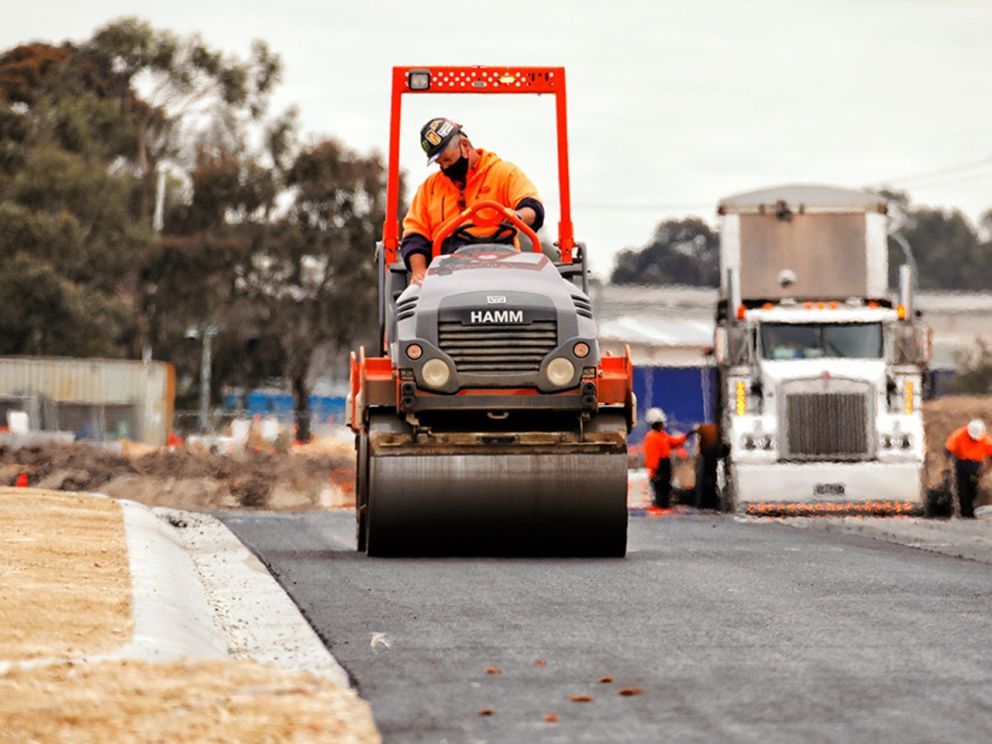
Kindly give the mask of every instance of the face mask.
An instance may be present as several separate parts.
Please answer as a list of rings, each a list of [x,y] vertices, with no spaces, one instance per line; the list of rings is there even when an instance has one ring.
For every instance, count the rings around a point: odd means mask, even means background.
[[[466,179],[469,162],[467,157],[463,156],[450,166],[441,169],[442,173],[452,181],[458,183],[463,183]]]

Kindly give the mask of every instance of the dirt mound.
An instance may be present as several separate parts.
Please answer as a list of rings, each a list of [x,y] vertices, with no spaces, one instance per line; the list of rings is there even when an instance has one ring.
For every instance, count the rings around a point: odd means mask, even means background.
[[[350,450],[342,446],[314,446],[286,453],[242,453],[230,456],[184,449],[136,452],[132,457],[97,447],[76,444],[35,446],[17,449],[0,448],[0,485],[14,485],[19,475],[26,473],[31,485],[58,491],[101,491],[118,498],[127,498],[147,504],[197,509],[251,507],[282,509],[304,509],[318,507],[345,507],[353,505],[354,457]]]

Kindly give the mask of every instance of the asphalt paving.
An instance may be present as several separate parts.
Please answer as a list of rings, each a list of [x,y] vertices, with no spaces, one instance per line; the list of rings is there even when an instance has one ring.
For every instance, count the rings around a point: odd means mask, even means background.
[[[719,514],[631,519],[626,559],[370,559],[354,551],[354,519],[349,513],[226,513],[218,515],[270,568],[369,701],[385,742],[848,742],[987,741],[992,727],[992,577],[987,561],[945,547],[956,540],[976,544],[992,525],[940,523],[960,532],[927,540],[942,550],[920,549],[918,530],[901,539],[891,528],[865,535],[863,523],[816,524],[747,520]]]

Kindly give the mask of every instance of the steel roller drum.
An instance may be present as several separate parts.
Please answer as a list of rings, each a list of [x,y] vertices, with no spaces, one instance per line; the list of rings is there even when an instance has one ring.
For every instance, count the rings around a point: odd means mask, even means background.
[[[504,453],[394,453],[370,457],[367,552],[377,556],[462,555],[583,556],[623,557],[626,549],[627,511],[627,455],[613,451],[558,451],[551,447],[535,451]]]

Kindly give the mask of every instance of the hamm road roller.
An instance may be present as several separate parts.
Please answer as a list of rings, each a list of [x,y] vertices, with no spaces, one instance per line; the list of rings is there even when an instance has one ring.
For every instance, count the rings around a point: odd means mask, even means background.
[[[375,556],[474,555],[624,556],[627,548],[627,438],[635,413],[630,356],[601,356],[589,297],[585,248],[573,238],[570,212],[564,68],[557,67],[394,67],[384,236],[377,248],[380,347],[373,356],[363,348],[352,354],[348,420],[357,437],[356,511],[358,549]],[[445,222],[433,237],[432,259],[422,284],[410,283],[398,250],[399,147],[401,102],[405,94],[545,94],[555,96],[560,212],[556,258],[546,257],[536,234],[511,210],[495,202],[478,201]],[[454,234],[464,246],[442,256],[442,244]],[[496,242],[509,234],[515,244]]]

